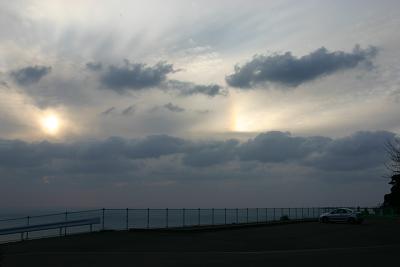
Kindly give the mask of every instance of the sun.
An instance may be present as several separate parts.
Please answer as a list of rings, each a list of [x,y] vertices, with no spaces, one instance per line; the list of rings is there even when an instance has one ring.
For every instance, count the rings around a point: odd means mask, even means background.
[[[52,135],[54,135],[58,133],[60,128],[60,121],[58,117],[54,114],[49,114],[44,117],[41,122],[42,128],[45,133]]]

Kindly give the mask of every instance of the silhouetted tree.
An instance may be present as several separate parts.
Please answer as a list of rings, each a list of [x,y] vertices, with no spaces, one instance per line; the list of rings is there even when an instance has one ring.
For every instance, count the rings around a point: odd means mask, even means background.
[[[391,172],[391,175],[389,184],[392,185],[391,189],[391,193],[384,195],[384,207],[391,207],[395,208],[399,213],[400,209],[400,139],[395,139],[395,140],[386,144],[386,150],[390,159],[390,163],[386,165]]]

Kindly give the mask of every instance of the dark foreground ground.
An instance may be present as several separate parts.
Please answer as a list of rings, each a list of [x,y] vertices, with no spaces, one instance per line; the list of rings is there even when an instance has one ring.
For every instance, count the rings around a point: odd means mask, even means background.
[[[20,242],[0,246],[3,255],[2,266],[94,266],[98,267],[103,266],[384,266],[388,264],[399,267],[400,261],[399,255],[400,249],[400,221],[376,220],[371,219],[360,225],[336,224],[321,224],[313,222],[285,225],[261,226],[235,229],[190,231],[136,232],[104,232],[71,236],[63,238],[53,238]]]

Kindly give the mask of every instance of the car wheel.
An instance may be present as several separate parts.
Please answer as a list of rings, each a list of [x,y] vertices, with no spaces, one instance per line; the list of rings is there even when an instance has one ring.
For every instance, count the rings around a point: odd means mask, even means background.
[[[324,223],[328,223],[329,221],[328,217],[322,217],[321,221]]]
[[[349,219],[348,217],[348,223],[353,224],[356,222],[354,218],[350,217]]]

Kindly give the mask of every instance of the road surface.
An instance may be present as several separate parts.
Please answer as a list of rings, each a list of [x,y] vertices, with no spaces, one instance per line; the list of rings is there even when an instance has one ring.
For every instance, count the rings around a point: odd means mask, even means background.
[[[316,222],[282,225],[252,227],[236,229],[189,231],[174,231],[104,232],[71,236],[60,238],[52,238],[19,242],[0,246],[2,253],[2,267],[13,266],[127,266],[383,266],[387,264],[398,262],[398,251],[400,251],[400,222],[391,220],[367,220],[363,225],[336,224],[321,224]]]

